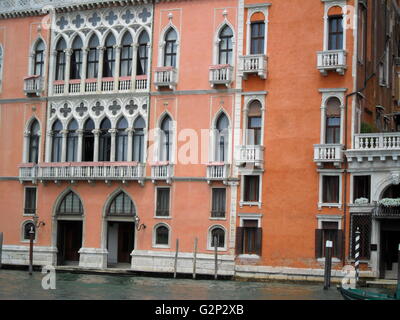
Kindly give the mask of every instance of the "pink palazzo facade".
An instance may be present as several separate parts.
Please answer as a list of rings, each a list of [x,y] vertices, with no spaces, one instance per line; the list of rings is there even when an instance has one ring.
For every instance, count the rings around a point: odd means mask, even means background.
[[[4,235],[2,264],[28,265],[29,231],[35,225],[34,264],[96,269],[117,268],[138,271],[192,273],[195,255],[197,274],[215,274],[215,249],[218,257],[218,275],[241,277],[316,280],[322,276],[325,257],[323,245],[327,239],[334,243],[334,276],[341,276],[340,268],[353,262],[355,227],[363,229],[362,277],[389,277],[397,266],[389,257],[398,232],[396,211],[389,219],[379,201],[385,198],[400,198],[398,187],[400,142],[399,78],[398,3],[394,0],[383,10],[380,1],[371,0],[368,8],[354,0],[272,1],[245,0],[109,1],[33,1],[23,6],[9,0],[0,5],[0,148],[0,230]],[[389,17],[387,31],[392,36],[387,45],[378,43],[379,35],[371,32],[382,16]],[[377,84],[367,80],[372,62],[379,66]]]

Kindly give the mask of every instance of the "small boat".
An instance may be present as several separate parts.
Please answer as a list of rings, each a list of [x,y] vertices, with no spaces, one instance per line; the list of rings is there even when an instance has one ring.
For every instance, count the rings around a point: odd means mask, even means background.
[[[345,300],[400,300],[400,290],[396,290],[398,291],[393,295],[384,294],[367,291],[359,289],[345,289],[340,286],[337,287],[337,288]]]

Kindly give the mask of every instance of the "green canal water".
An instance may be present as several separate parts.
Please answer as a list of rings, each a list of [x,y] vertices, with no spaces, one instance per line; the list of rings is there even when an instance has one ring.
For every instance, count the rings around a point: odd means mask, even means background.
[[[0,270],[0,300],[14,299],[28,300],[33,299],[50,300],[57,299],[67,300],[86,299],[101,300],[105,299],[122,300],[220,300],[222,296],[224,300],[337,300],[342,299],[334,285],[328,290],[323,290],[322,284],[302,284],[267,282],[215,281],[209,280],[174,279],[133,276],[80,274],[70,273],[56,273],[56,290],[44,290],[41,285],[43,276],[40,272],[36,272],[30,277],[27,271]]]

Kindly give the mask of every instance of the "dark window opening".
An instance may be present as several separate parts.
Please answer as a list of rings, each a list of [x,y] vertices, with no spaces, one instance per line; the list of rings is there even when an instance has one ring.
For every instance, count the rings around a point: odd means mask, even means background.
[[[37,189],[34,187],[28,187],[26,188],[25,189],[25,203],[24,214],[35,214],[36,212],[36,193]]]
[[[157,245],[168,245],[169,243],[169,231],[167,227],[163,226],[160,226],[156,228],[155,243]]]
[[[260,21],[261,22],[255,22],[251,23],[251,41],[250,54],[263,54],[264,52],[265,40],[265,23]]]
[[[354,180],[353,181],[354,185],[353,194],[353,202],[357,199],[362,198],[366,198],[370,201],[371,181],[371,176],[354,176]]]
[[[216,245],[217,247],[218,248],[224,248],[225,246],[225,231],[221,228],[214,228],[211,232],[211,246],[213,249]]]
[[[259,200],[259,188],[260,178],[257,174],[257,176],[244,176],[244,199],[242,199],[246,202],[258,202]]]
[[[226,205],[226,189],[224,188],[213,188],[212,191],[212,206],[211,217],[219,218],[223,218],[225,217]]]
[[[330,16],[328,21],[329,25],[328,51],[329,50],[342,50],[343,48],[343,17],[341,16]]]
[[[170,189],[168,188],[158,188],[157,191],[157,198],[156,205],[157,203],[156,212],[156,216],[169,216],[170,214],[169,209],[170,211]]]
[[[339,203],[339,185],[340,177],[338,176],[323,176],[322,179],[323,186],[323,190],[322,199],[323,203]]]

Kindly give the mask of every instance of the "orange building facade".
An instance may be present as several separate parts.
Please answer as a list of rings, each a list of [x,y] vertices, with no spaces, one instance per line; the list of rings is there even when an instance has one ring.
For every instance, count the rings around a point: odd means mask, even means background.
[[[68,265],[93,269],[119,268],[137,271],[192,273],[196,256],[196,273],[215,274],[215,251],[218,257],[218,274],[238,277],[292,279],[317,279],[323,274],[325,241],[332,240],[334,276],[340,276],[343,265],[353,263],[355,229],[360,227],[362,238],[362,277],[390,277],[398,266],[391,257],[400,232],[399,195],[399,78],[398,5],[395,0],[382,9],[380,1],[326,0],[300,1],[215,0],[171,1],[65,1],[59,4],[35,1],[21,7],[8,0],[0,9],[1,81],[0,104],[0,145],[2,151],[0,165],[0,230],[4,236],[2,264],[28,265],[29,231],[34,230],[34,265]],[[388,24],[389,41],[378,46],[379,35],[372,33],[381,13]],[[365,127],[385,123],[374,132],[366,132]],[[371,86],[372,73],[382,80]],[[392,199],[396,205],[387,208],[388,199]],[[379,97],[370,93],[379,88]],[[382,46],[382,54],[375,53]]]

